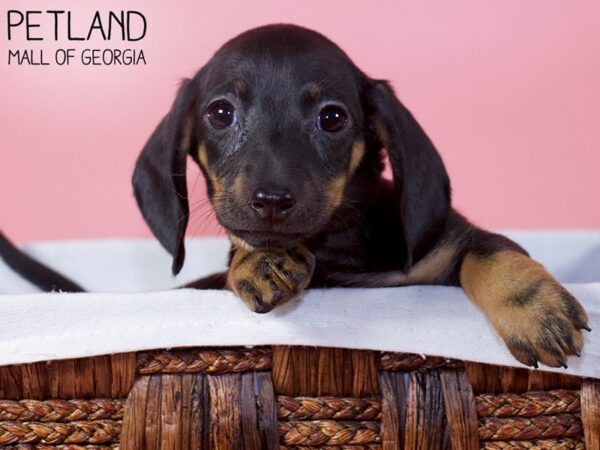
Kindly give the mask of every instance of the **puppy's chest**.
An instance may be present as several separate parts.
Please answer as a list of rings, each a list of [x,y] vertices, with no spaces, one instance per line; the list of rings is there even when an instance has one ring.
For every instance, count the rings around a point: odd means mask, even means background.
[[[342,232],[332,233],[321,236],[309,244],[309,248],[316,257],[316,264],[313,282],[320,285],[328,285],[327,281],[332,273],[359,273],[398,270],[403,267],[405,253],[401,239],[381,234],[381,229],[378,234],[369,233],[369,229],[357,227],[356,229],[349,229]]]

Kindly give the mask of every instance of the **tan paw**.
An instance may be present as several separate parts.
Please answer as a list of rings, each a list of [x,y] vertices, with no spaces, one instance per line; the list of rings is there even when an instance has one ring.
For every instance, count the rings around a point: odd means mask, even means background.
[[[265,313],[270,311],[276,306],[284,303],[298,296],[309,284],[314,270],[315,262],[314,256],[303,246],[288,250],[261,250],[257,249],[249,250],[242,248],[236,249],[231,262],[228,276],[227,287],[243,300],[250,310],[259,313]]]
[[[461,282],[468,295],[480,304],[516,359],[527,365],[537,367],[539,362],[552,367],[567,367],[567,358],[571,355],[579,356],[585,342],[580,330],[585,329],[589,330],[587,314],[578,301],[545,270],[543,266],[522,254],[510,251],[503,251],[488,257],[469,256],[464,260],[461,276]]]
[[[512,354],[522,363],[536,367],[538,361],[552,367],[567,367],[567,357],[571,355],[579,356],[585,343],[580,329],[590,329],[587,325],[587,316],[581,305],[569,292],[553,279],[549,278],[538,278],[518,291],[513,293],[505,300],[509,304],[503,312],[497,312],[502,315],[493,319]]]

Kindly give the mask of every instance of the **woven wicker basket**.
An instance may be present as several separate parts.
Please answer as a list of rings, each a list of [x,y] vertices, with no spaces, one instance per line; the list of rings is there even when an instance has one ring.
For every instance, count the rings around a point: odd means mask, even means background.
[[[397,449],[585,449],[600,450],[600,381],[550,373],[492,366],[413,355],[339,349],[295,347],[262,347],[225,349],[188,349],[144,352],[0,367],[0,448],[5,449],[238,449],[354,450]]]

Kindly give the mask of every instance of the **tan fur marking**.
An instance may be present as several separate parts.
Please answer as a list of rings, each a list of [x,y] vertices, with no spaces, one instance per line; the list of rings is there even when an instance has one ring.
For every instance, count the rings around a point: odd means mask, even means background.
[[[234,85],[238,95],[241,95],[246,93],[248,89],[247,83],[242,79],[238,79],[234,81]]]
[[[312,83],[308,85],[307,90],[308,95],[312,98],[310,99],[316,99],[320,91],[320,89],[318,85],[314,83]]]
[[[209,178],[214,191],[215,206],[218,205],[221,196],[224,190],[224,185],[221,181],[214,173],[210,168],[208,162],[207,150],[205,144],[201,143],[198,149],[198,158],[200,163],[204,169]]]
[[[234,197],[242,204],[244,204],[246,199],[245,192],[245,186],[246,184],[244,175],[237,175],[233,181],[232,190]]]
[[[468,296],[472,298],[483,307],[494,307],[498,303],[503,301],[511,291],[518,289],[522,286],[539,278],[549,276],[542,265],[520,253],[509,251],[501,251],[488,258],[483,258],[470,254],[466,256],[461,267],[460,278],[463,287]]]
[[[208,160],[207,151],[206,147],[204,143],[199,144],[198,153],[198,158],[203,168],[208,172]]]
[[[251,251],[255,250],[255,248],[242,239],[235,235],[231,233],[227,233],[230,240],[234,246],[245,251]]]
[[[291,255],[296,253],[283,250],[248,250],[244,248],[237,248],[232,258],[227,278],[226,286],[242,299],[250,310],[258,312],[265,312],[280,304],[288,301],[298,296],[309,284],[314,266],[314,257],[305,247],[299,247],[294,251],[303,255],[302,260],[296,260]],[[313,267],[309,267],[303,262],[313,258]],[[240,286],[241,292],[236,288]]]
[[[354,173],[358,167],[365,153],[365,145],[364,141],[358,141],[353,144],[350,163],[348,173],[349,179]]]
[[[352,147],[351,158],[347,174],[338,176],[329,182],[325,190],[325,193],[329,202],[328,205],[330,214],[338,207],[339,207],[342,201],[344,191],[348,180],[355,172],[363,157],[365,152],[365,146],[364,141],[356,141]]]
[[[567,355],[579,353],[583,346],[583,337],[578,329],[587,322],[587,317],[582,307],[539,263],[520,253],[507,250],[485,257],[470,253],[465,257],[461,267],[460,276],[461,284],[469,297],[482,308],[515,357],[526,365],[535,365],[537,360],[547,365],[555,367],[566,364]],[[553,347],[554,351],[548,351],[549,346]]]
[[[337,177],[332,180],[328,184],[325,190],[325,194],[328,200],[328,205],[330,213],[334,211],[341,203],[345,187],[346,185],[347,177],[345,174]]]
[[[449,268],[456,253],[456,247],[453,245],[447,245],[434,250],[428,254],[416,264],[411,269],[407,275],[407,284],[417,284],[432,283]]]
[[[192,118],[188,118],[185,122],[182,141],[181,142],[181,148],[187,153],[190,149],[192,132],[193,128],[193,124],[194,122]]]
[[[370,118],[372,119],[371,120],[374,125],[376,133],[379,138],[386,146],[389,141],[389,136],[385,127],[380,117],[378,116],[374,116]]]
[[[346,286],[358,286],[385,287],[400,286],[416,284],[437,284],[443,277],[445,271],[452,267],[452,263],[456,253],[456,247],[453,245],[447,245],[431,252],[424,258],[414,265],[408,274],[400,270],[381,271],[377,272],[351,273],[330,273],[330,279]]]

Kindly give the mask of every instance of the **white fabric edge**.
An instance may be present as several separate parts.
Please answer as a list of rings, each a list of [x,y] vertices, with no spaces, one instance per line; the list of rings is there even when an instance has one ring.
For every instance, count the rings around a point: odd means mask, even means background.
[[[184,290],[138,294],[34,294],[2,296],[3,327],[0,331],[0,365],[16,364],[59,359],[77,358],[133,351],[190,346],[220,346],[295,345],[337,347],[417,353],[513,367],[522,367],[512,356],[480,310],[457,287],[411,286],[402,288],[309,290],[300,300],[283,306],[268,314],[258,315],[247,310],[237,298],[229,292]],[[582,358],[569,358],[569,369],[542,369],[580,376],[600,378],[600,341],[596,333],[585,333],[586,345]],[[566,285],[588,310],[591,329],[600,330],[600,283]]]

